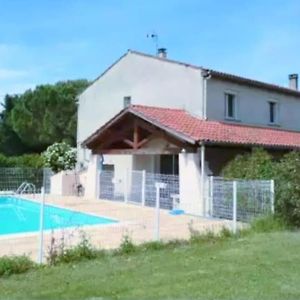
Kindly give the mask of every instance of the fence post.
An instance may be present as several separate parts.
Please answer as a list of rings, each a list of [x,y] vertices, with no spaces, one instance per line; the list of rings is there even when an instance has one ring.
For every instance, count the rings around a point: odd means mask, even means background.
[[[39,239],[39,245],[38,262],[40,264],[42,264],[43,258],[43,243],[44,235],[43,237],[44,229],[44,210],[45,198],[45,194],[44,185],[41,189],[41,197],[40,214],[40,222]]]
[[[214,187],[214,177],[212,176],[210,176],[210,180],[209,189],[210,187],[209,193],[209,197],[210,201],[209,206],[209,213],[210,217],[213,217],[213,203]]]
[[[128,203],[128,169],[125,169],[124,178],[124,202],[127,203]]]
[[[270,180],[270,190],[271,196],[270,194],[271,198],[271,211],[273,215],[275,211],[274,201],[275,195],[275,189],[274,180]]]
[[[160,240],[160,189],[166,188],[166,184],[161,182],[157,182],[155,183],[156,189],[156,198],[155,215],[155,240],[158,241]]]
[[[233,181],[233,212],[232,229],[232,230],[235,235],[237,231],[237,181]]]
[[[97,170],[96,173],[97,180],[96,183],[96,199],[100,199],[100,188],[101,190],[100,182],[101,170]],[[76,174],[75,175],[76,177]],[[79,182],[80,184],[80,181]]]
[[[141,194],[142,198],[142,206],[145,206],[145,196],[146,188],[145,190],[146,184],[146,170],[143,170],[142,173],[142,185],[141,190],[142,196]]]

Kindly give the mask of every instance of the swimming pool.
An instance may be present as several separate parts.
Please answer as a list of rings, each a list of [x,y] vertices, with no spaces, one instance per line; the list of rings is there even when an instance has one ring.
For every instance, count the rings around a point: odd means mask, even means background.
[[[36,202],[15,197],[9,196],[0,196],[0,235],[21,233],[34,232],[39,231],[40,221],[40,204]],[[71,227],[78,227],[86,225],[103,225],[117,223],[118,221],[111,219],[74,211],[49,205],[45,205],[44,210],[44,229],[47,230]]]

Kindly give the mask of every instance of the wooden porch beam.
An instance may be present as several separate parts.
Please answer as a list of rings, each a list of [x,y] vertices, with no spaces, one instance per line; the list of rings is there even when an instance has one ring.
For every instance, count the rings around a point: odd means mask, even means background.
[[[138,143],[138,148],[140,148],[144,145],[149,142],[152,136],[151,134],[149,137],[150,138],[145,138],[139,142]]]
[[[155,149],[151,149],[145,148],[147,149],[101,149],[97,151],[93,152],[93,154],[120,154],[141,155],[153,155],[172,154],[179,154],[181,151],[181,149],[175,148]]]
[[[134,142],[133,142],[128,139],[123,139],[123,142],[129,146],[133,148],[134,148]]]

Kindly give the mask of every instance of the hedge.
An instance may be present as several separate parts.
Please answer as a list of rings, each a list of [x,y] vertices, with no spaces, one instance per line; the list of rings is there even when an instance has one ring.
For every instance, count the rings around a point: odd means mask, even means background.
[[[0,167],[3,168],[15,168],[13,167],[34,168],[38,169],[44,167],[44,161],[41,155],[37,154],[28,154],[20,156],[14,156],[8,157],[0,153]]]

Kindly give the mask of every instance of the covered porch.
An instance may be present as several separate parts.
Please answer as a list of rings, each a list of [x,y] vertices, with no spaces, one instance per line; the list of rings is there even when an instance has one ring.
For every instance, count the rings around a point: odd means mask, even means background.
[[[143,116],[125,109],[92,135],[84,144],[88,148],[93,152],[89,166],[90,178],[96,178],[93,185],[85,191],[92,196],[94,194],[97,198],[127,201],[149,206],[155,206],[155,182],[166,183],[166,187],[161,193],[161,207],[171,209],[177,207],[189,213],[200,215],[205,215],[205,205],[204,200],[206,171],[203,164],[205,155],[205,146],[201,147],[195,140],[172,130]],[[129,163],[125,164],[126,159]]]

